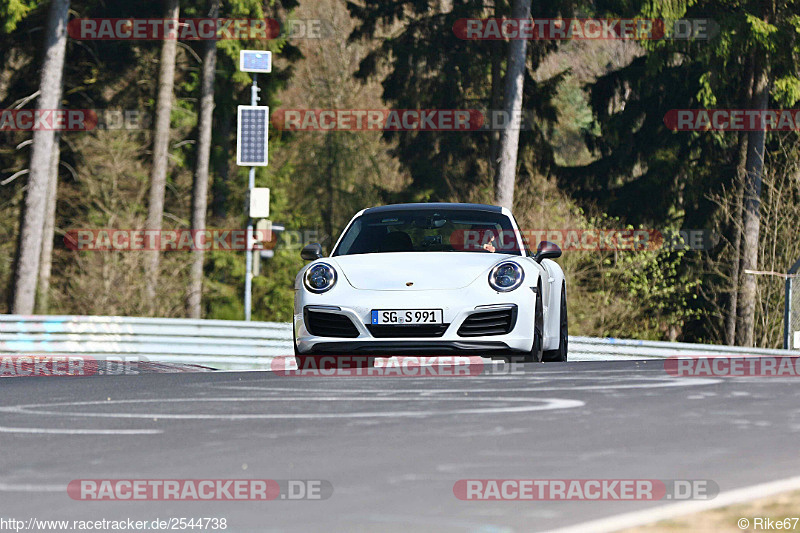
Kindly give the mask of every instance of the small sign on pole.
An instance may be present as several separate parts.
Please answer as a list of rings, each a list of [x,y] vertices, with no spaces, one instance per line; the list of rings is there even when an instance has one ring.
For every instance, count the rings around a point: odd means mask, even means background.
[[[249,217],[253,219],[265,219],[269,217],[269,212],[270,188],[254,188],[250,190],[249,213]]]
[[[239,70],[243,72],[266,73],[271,73],[271,51],[247,50],[241,50],[240,53]]]

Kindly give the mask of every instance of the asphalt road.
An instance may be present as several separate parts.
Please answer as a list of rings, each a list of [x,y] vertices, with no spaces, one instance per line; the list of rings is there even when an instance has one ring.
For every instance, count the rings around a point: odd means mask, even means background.
[[[463,377],[290,377],[268,372],[160,373],[124,376],[3,378],[0,388],[0,518],[78,520],[225,517],[228,531],[540,531],[661,505],[664,501],[462,501],[454,496],[453,487],[459,479],[711,479],[723,491],[799,474],[800,413],[797,378],[676,378],[666,374],[662,360],[529,365],[523,373],[503,374],[507,366],[492,365],[492,374]],[[81,479],[230,479],[325,480],[333,487],[329,498],[321,500],[221,501],[80,501],[67,494],[68,482]]]

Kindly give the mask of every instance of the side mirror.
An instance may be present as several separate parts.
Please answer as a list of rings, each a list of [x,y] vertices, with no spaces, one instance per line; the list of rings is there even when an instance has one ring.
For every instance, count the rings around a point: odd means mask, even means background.
[[[538,246],[536,254],[534,256],[534,260],[540,263],[544,259],[554,259],[560,257],[562,253],[561,249],[555,244],[551,242],[547,241],[541,241]]]
[[[308,261],[312,261],[322,257],[323,256],[321,244],[317,243],[310,243],[304,247],[301,251],[301,258]]]

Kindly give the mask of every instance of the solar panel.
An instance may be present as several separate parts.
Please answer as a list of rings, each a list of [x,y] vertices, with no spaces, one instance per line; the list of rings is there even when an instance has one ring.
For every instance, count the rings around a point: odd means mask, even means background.
[[[237,149],[237,165],[244,166],[266,166],[268,162],[268,134],[269,108],[265,106],[238,106]]]

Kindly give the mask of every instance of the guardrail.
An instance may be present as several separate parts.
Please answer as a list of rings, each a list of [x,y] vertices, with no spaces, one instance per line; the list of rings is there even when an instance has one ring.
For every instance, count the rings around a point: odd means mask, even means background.
[[[274,356],[292,355],[292,331],[289,323],[100,316],[0,315],[0,355],[27,354],[89,355],[96,357],[141,357],[158,362],[197,364],[226,369],[267,369]],[[798,351],[733,347],[712,345],[572,336],[569,340],[569,359],[597,360],[640,358],[662,358],[675,355],[736,354],[771,355],[800,355]]]
[[[228,368],[251,368],[266,367],[274,356],[292,354],[292,333],[290,324],[264,322],[100,316],[38,316],[0,315],[0,354],[34,354],[87,355],[98,357],[142,357],[153,361],[197,364]]]

